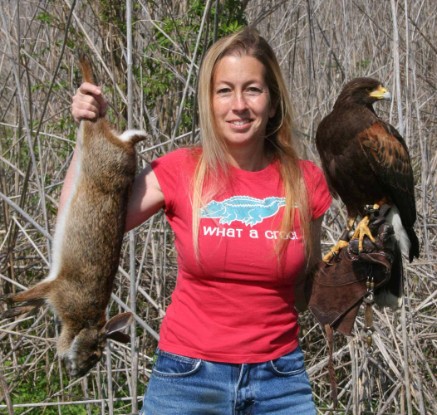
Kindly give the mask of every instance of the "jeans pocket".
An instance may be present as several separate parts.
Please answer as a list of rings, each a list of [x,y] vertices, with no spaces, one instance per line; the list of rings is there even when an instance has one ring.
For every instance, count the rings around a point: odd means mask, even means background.
[[[191,375],[197,372],[201,366],[202,360],[187,357],[171,353],[160,350],[157,353],[157,359],[154,366],[153,370],[153,374],[160,377],[183,377]]]
[[[299,347],[292,352],[277,359],[270,361],[271,368],[274,373],[279,376],[291,376],[298,375],[305,372],[304,360],[302,351]]]

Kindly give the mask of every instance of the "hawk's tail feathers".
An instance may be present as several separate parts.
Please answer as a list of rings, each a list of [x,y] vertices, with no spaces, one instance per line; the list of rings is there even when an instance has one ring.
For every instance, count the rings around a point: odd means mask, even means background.
[[[394,250],[394,256],[389,280],[385,285],[375,291],[375,303],[382,307],[389,307],[394,310],[395,310],[401,307],[403,303],[403,296],[404,276],[401,251],[398,243]]]
[[[411,241],[406,229],[403,225],[399,211],[395,206],[392,206],[387,216],[387,221],[393,228],[395,236],[399,246],[402,253],[405,257],[410,258],[410,250],[412,245],[412,241]]]

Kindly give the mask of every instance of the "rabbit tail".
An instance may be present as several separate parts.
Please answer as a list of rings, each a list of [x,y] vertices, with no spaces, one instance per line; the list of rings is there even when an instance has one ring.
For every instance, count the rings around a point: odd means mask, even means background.
[[[146,132],[141,130],[131,129],[123,132],[119,137],[121,141],[125,142],[130,143],[134,145],[139,142],[144,140],[148,137]]]

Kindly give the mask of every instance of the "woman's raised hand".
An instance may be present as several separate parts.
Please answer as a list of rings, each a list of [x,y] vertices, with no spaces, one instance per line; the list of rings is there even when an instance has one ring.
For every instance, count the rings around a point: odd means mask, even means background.
[[[83,119],[87,119],[92,120],[98,117],[105,116],[108,105],[102,93],[101,87],[84,81],[78,89],[73,97],[72,102],[71,110],[74,120],[78,122]]]

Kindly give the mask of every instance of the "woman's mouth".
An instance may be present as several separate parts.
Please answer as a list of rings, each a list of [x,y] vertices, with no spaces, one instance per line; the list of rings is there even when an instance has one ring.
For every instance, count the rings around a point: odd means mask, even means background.
[[[237,120],[229,121],[229,123],[233,126],[239,128],[237,127],[242,127],[246,126],[250,124],[250,120],[249,119],[246,119],[242,120]]]

